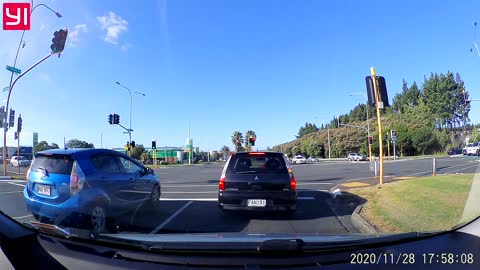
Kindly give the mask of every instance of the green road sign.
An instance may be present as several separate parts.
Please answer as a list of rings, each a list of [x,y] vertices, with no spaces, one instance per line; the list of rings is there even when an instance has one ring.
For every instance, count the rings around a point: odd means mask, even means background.
[[[2,91],[5,92],[7,92],[9,90],[9,86],[5,87],[4,87]]]
[[[14,67],[8,66],[7,64],[6,68],[7,70],[18,74],[21,74],[21,70]]]

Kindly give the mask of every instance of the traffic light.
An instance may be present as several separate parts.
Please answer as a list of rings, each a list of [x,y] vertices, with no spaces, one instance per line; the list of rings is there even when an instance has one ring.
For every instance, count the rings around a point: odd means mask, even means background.
[[[15,110],[10,109],[10,113],[9,124],[10,129],[12,127],[14,127],[15,114]]]
[[[135,141],[131,141],[131,147],[134,148],[136,147],[136,145]]]
[[[113,125],[113,115],[111,114],[109,114],[108,119],[109,124]]]
[[[19,115],[18,120],[17,129],[17,133],[20,133],[22,130],[22,123],[23,121],[21,115]]]
[[[249,137],[249,146],[255,146],[255,139],[256,141],[255,137]]]
[[[371,144],[373,143],[373,138],[374,137],[370,136],[368,138],[368,143]]]
[[[391,130],[391,138],[393,139],[397,137],[396,131],[395,130]]]
[[[3,128],[4,127],[5,111],[5,107],[3,106],[1,107],[0,108],[0,128]]]
[[[113,115],[114,119],[114,124],[119,124],[120,122],[120,116],[117,114],[115,114]]]
[[[59,53],[63,52],[65,45],[68,33],[68,30],[64,29],[60,29],[62,30],[57,31],[54,33],[54,37],[52,40],[52,44],[50,47],[52,51],[52,53]]]
[[[18,138],[18,132],[15,132],[14,135],[14,139],[17,140]]]
[[[156,141],[152,141],[152,149],[156,149]]]
[[[391,106],[389,104],[386,85],[385,78],[381,76],[376,76],[377,86],[378,86],[379,102],[383,102],[383,108]],[[368,99],[368,103],[372,106],[376,108],[375,89],[374,91],[373,81],[370,75],[365,78],[366,82],[367,93]]]

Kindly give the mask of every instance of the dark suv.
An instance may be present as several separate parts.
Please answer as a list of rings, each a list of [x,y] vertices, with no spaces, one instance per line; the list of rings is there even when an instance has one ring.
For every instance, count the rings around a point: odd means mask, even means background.
[[[219,183],[218,199],[221,210],[284,210],[292,212],[296,210],[297,199],[296,186],[296,181],[294,177],[293,172],[282,153],[272,152],[240,152],[232,155],[227,162],[223,170]]]

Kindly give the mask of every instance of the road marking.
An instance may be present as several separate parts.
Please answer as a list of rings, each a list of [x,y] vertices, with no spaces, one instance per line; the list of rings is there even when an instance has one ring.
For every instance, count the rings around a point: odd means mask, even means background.
[[[10,182],[7,183],[10,184],[18,186],[25,187],[26,185],[25,184],[21,184]]]
[[[160,198],[161,201],[218,201],[218,199],[216,198],[177,198],[179,199],[173,198]]]
[[[334,183],[326,182],[318,183],[316,182],[312,183],[314,182],[301,183],[297,182],[297,186],[302,185],[320,185],[324,184],[327,185],[331,185]]]
[[[19,193],[23,192],[23,190],[19,191],[12,191],[4,192],[0,192],[0,195],[4,194],[8,194]]]
[[[192,201],[190,201],[187,203],[182,207],[174,213],[167,219],[154,229],[150,234],[154,234],[161,230],[163,228],[177,216],[185,209],[191,204],[194,202]]]
[[[205,187],[203,186],[207,187],[210,186],[214,187],[218,187],[218,184],[212,184],[196,185],[198,184],[194,185],[185,184],[181,185],[162,185],[162,188],[173,188],[190,187]]]
[[[457,169],[452,171],[444,172],[447,173],[456,172],[471,168],[480,166],[478,165],[475,165],[467,167],[459,169]]]
[[[208,170],[201,170],[198,172],[205,173],[209,173],[214,171]]]
[[[13,219],[21,219],[29,217],[33,217],[33,215],[29,214],[31,215],[27,215],[18,217],[13,217]]]
[[[181,193],[189,194],[206,193],[218,193],[218,191],[175,191],[177,192],[171,191],[166,191],[168,192],[162,191],[162,194],[183,194]]]

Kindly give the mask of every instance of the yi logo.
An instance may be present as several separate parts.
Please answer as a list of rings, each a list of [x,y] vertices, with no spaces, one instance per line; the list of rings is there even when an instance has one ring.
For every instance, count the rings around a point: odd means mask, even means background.
[[[30,3],[3,3],[3,30],[30,30]]]

